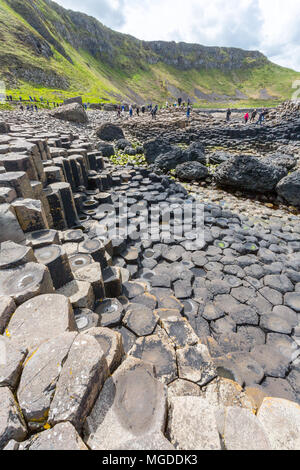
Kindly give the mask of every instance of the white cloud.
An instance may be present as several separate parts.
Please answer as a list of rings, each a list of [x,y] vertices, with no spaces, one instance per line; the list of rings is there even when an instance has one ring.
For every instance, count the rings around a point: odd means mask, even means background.
[[[84,0],[55,0],[61,5],[71,9],[85,12],[96,17],[107,26],[122,32],[130,34],[140,39],[149,40],[159,40],[192,42],[206,45],[236,47],[259,50],[264,53],[273,61],[281,65],[300,70],[299,20],[300,14],[300,0],[233,0],[225,1],[223,0],[182,0]]]

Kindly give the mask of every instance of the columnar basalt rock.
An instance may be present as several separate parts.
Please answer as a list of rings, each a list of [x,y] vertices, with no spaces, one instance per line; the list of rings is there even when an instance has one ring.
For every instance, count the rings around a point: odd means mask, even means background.
[[[300,228],[298,215],[264,204],[271,195],[261,196],[260,203],[254,199],[239,198],[213,186],[211,164],[232,167],[231,179],[247,182],[248,189],[271,190],[274,199],[280,191],[277,179],[288,172],[297,173],[297,139],[284,144],[287,132],[296,132],[296,124],[268,128],[270,149],[265,156],[249,156],[244,167],[234,165],[231,152],[205,149],[206,145],[221,147],[230,141],[234,149],[246,154],[258,137],[263,143],[267,137],[265,129],[242,127],[236,123],[225,125],[216,118],[197,114],[195,126],[177,130],[182,117],[162,111],[153,127],[144,117],[123,124],[126,139],[113,144],[121,129],[104,125],[111,143],[99,143],[99,138],[91,135],[103,122],[118,123],[114,115],[89,111],[89,126],[49,120],[43,111],[35,114],[36,124],[25,113],[12,123],[10,133],[0,137],[0,392],[9,388],[17,402],[9,402],[13,424],[0,403],[0,443],[6,449],[114,449],[124,450],[270,449],[298,448],[297,432],[300,395],[299,356]],[[149,136],[152,141],[145,143],[145,152],[150,164],[156,159],[167,169],[179,160],[193,173],[200,164],[206,179],[184,187],[169,177],[154,173],[149,167],[132,164],[114,165],[108,156],[123,148],[126,153],[139,154],[141,145]],[[171,217],[170,232],[161,237],[159,231],[165,227],[165,217],[170,207],[180,211],[187,206],[191,209],[186,216],[184,233],[179,212]],[[203,239],[199,245],[195,242],[196,203],[202,203]],[[149,225],[148,215],[160,203],[161,214]],[[113,215],[118,215],[120,225],[114,228]],[[139,142],[131,136],[140,133]],[[266,185],[261,181],[271,175]]]
[[[69,301],[66,297],[56,294],[41,295],[29,300],[18,307],[8,324],[6,331],[6,336],[12,340],[17,345],[33,350],[45,341],[49,339],[54,338],[66,332],[73,331],[77,331],[74,314]]]

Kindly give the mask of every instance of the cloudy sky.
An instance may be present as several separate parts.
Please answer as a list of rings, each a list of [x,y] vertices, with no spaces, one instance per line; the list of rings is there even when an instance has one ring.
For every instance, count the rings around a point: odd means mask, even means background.
[[[73,10],[84,12],[97,18],[107,26],[118,31],[130,34],[140,39],[149,40],[160,40],[192,42],[207,45],[241,47],[241,48],[259,50],[267,55],[269,59],[281,65],[300,71],[300,49],[299,32],[300,4],[299,0],[230,0],[226,1],[222,0],[84,0],[56,0],[60,5]]]

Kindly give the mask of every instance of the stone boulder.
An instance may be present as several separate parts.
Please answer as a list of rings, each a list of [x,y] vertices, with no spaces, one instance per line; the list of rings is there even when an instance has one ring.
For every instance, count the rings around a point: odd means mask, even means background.
[[[209,163],[213,165],[219,165],[225,162],[230,159],[231,155],[230,154],[223,151],[217,151],[215,152],[214,152],[208,156]]]
[[[89,108],[92,110],[102,110],[102,106],[101,104],[93,103],[91,104],[90,104]]]
[[[64,105],[68,105],[70,104],[77,103],[81,105],[81,106],[83,105],[82,98],[81,96],[77,96],[79,97],[75,97],[64,100]]]
[[[198,181],[204,179],[208,176],[208,171],[206,167],[202,164],[196,161],[191,161],[180,164],[176,168],[176,174],[179,179],[183,181],[190,181],[194,180]]]
[[[154,162],[159,155],[170,152],[172,150],[172,146],[167,142],[161,139],[153,139],[146,142],[145,141],[144,147],[144,151],[146,160],[148,164],[154,163]]]
[[[132,147],[131,142],[126,139],[121,139],[116,142],[116,148],[119,150],[125,150],[126,147]]]
[[[77,123],[85,123],[88,121],[88,117],[85,111],[81,105],[77,103],[72,103],[60,107],[54,110],[51,114],[54,118],[66,121],[69,121]]]
[[[104,123],[96,130],[96,134],[99,139],[106,141],[112,141],[117,140],[124,139],[124,134],[122,129],[118,126],[114,124],[110,123]]]
[[[1,121],[0,124],[0,134],[5,134],[10,132],[10,126],[6,123]]]
[[[116,109],[116,105],[111,103],[107,103],[109,104],[104,104],[103,108],[105,112],[106,111],[110,111],[109,112],[117,110]]]
[[[297,163],[297,159],[292,155],[283,154],[279,153],[277,153],[270,155],[262,160],[265,163],[279,166],[288,170],[291,170],[296,167]]]
[[[114,146],[105,142],[99,142],[97,145],[98,149],[102,154],[103,157],[109,157],[115,155],[115,151]]]
[[[276,188],[278,195],[282,197],[290,204],[296,206],[300,206],[300,171],[295,171],[297,172],[292,173],[281,180],[278,184]]]
[[[163,153],[158,156],[155,160],[153,167],[154,171],[158,171],[167,172],[171,170],[176,168],[179,164],[183,163],[183,151],[179,148],[174,148],[167,153]]]
[[[222,164],[218,167],[214,176],[216,183],[220,186],[231,187],[236,189],[256,192],[261,193],[266,193],[274,190],[278,182],[287,175],[287,170],[279,166],[275,165],[265,164],[263,160],[249,155],[239,155],[231,157],[227,162]]]
[[[183,157],[184,161],[188,162],[189,161],[196,161],[204,165],[207,163],[205,153],[205,149],[204,147],[201,143],[197,142],[193,142],[183,153]]]

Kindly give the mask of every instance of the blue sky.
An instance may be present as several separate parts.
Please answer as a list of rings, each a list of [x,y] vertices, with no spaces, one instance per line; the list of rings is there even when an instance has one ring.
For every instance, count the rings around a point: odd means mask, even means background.
[[[130,34],[140,39],[153,40],[182,41],[214,46],[240,47],[245,49],[258,50],[267,55],[269,59],[281,65],[300,71],[300,49],[299,32],[300,4],[299,0],[226,0],[150,0],[84,0],[55,0],[62,6],[94,16],[107,26],[118,31]]]

